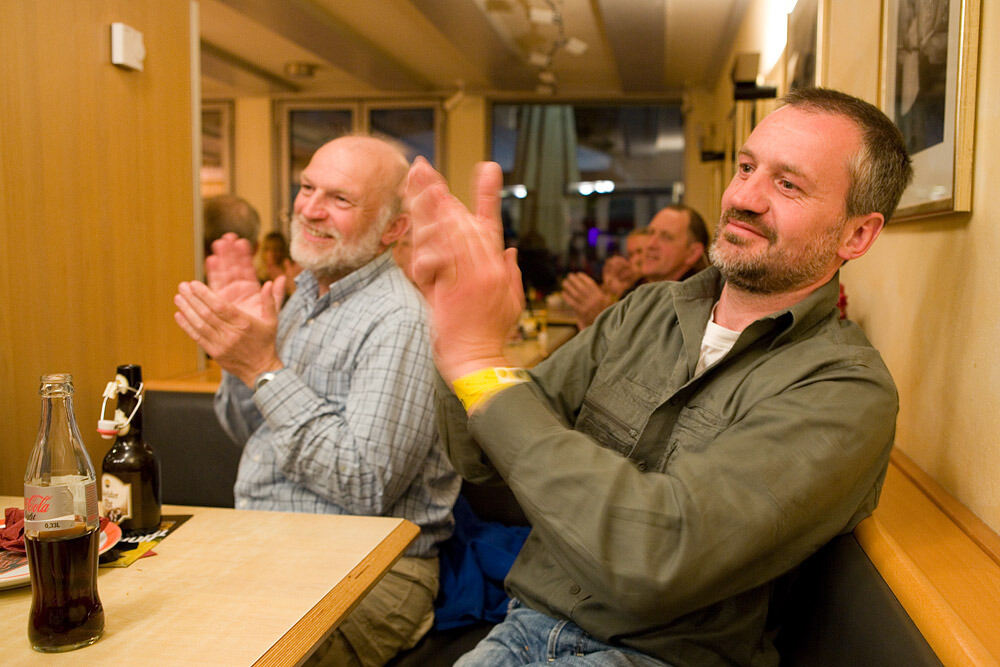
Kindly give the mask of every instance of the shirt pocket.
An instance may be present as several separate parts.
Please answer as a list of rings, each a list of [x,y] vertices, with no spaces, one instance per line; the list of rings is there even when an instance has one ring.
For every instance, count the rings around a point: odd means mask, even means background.
[[[687,405],[680,410],[669,439],[669,443],[657,465],[658,470],[664,471],[677,452],[684,453],[696,453],[703,452],[728,425],[728,421],[722,416],[702,405]]]
[[[574,427],[578,431],[588,434],[600,444],[627,457],[633,453],[654,406],[655,400],[650,391],[626,378],[621,377],[602,383],[595,382],[588,391],[584,399]]]

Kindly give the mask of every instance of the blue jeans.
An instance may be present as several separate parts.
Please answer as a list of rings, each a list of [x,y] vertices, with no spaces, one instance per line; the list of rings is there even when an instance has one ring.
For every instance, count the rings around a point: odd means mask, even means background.
[[[611,646],[592,637],[571,622],[553,618],[525,607],[516,599],[512,599],[505,620],[493,628],[488,635],[471,651],[460,658],[453,667],[500,667],[534,665],[590,665],[594,667],[670,667],[666,663],[628,648]]]

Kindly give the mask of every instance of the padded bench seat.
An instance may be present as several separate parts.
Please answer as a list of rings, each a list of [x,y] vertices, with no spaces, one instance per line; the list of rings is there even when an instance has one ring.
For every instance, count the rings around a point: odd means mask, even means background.
[[[234,507],[233,491],[241,450],[229,437],[219,424],[213,409],[213,394],[201,392],[147,390],[143,410],[144,436],[161,462],[162,498],[164,503],[216,507]]]
[[[783,665],[810,667],[907,665],[920,667],[942,665],[853,535],[843,535],[834,540],[802,565],[780,613],[785,622],[777,640]],[[212,408],[212,394],[201,392],[147,390],[144,417],[145,435],[161,460],[164,503],[233,507],[232,491],[241,451],[219,426]],[[484,622],[473,626],[429,633],[418,645],[389,663],[397,667],[429,667],[449,665],[484,638],[492,625]],[[527,525],[527,520],[507,487],[480,487],[465,483],[462,492],[480,518],[510,525]]]
[[[783,582],[784,600],[776,610],[782,620],[781,630],[776,640],[784,667],[883,667],[893,665],[912,667],[938,667],[942,664],[852,534],[837,537],[803,564],[796,573]],[[430,632],[412,649],[398,656],[389,663],[392,667],[448,667],[486,636],[492,626],[484,622],[461,628]],[[461,491],[480,518],[510,525],[527,525],[527,520],[507,487],[479,487],[465,482]]]

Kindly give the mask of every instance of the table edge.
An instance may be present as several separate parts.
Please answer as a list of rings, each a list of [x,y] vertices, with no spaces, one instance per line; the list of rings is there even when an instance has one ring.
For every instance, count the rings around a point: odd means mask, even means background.
[[[274,665],[301,665],[349,614],[365,595],[390,569],[419,534],[419,527],[405,519],[400,519],[400,523],[343,579],[333,588],[254,663],[254,667],[262,667]],[[344,604],[344,599],[351,600],[349,604]]]

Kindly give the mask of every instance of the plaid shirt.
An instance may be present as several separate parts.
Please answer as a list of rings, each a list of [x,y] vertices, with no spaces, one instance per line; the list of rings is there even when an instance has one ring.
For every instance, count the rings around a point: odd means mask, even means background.
[[[421,533],[406,555],[426,557],[436,555],[436,544],[450,536],[453,523],[451,511],[461,483],[439,447],[434,412],[434,371],[424,308],[419,296],[386,252],[368,264],[332,284],[329,293],[318,298],[316,280],[308,270],[297,277],[297,289],[280,313],[277,340],[279,355],[286,367],[255,393],[236,378],[225,373],[215,400],[216,412],[224,428],[244,449],[235,486],[236,507],[241,509],[406,517],[421,527]]]

